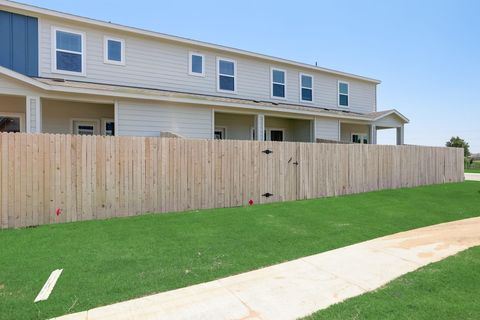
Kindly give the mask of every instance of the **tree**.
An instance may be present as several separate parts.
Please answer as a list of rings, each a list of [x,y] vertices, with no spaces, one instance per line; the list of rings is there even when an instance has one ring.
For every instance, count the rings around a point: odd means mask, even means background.
[[[446,142],[446,146],[448,147],[452,147],[463,148],[464,150],[464,156],[466,157],[470,156],[469,145],[466,141],[457,136],[458,137],[453,137],[448,141]]]

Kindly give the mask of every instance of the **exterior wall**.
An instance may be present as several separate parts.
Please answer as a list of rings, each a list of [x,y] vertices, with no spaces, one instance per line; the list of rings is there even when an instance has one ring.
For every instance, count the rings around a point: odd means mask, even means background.
[[[276,101],[337,109],[347,109],[355,112],[366,113],[376,111],[376,84],[365,81],[334,75],[321,71],[308,70],[257,58],[247,57],[241,55],[186,45],[129,33],[113,32],[92,26],[68,24],[64,21],[56,21],[51,18],[40,18],[40,77],[57,77],[76,80],[183,91],[195,93],[220,95],[259,100],[271,100],[271,82],[270,78],[271,66],[287,70],[286,99]],[[86,77],[52,73],[52,26],[67,28],[86,33]],[[237,94],[217,93],[216,62],[217,56],[237,60]],[[125,39],[125,66],[104,64],[104,35]],[[299,72],[314,75],[314,103],[301,103],[299,93]],[[205,77],[192,76],[188,74],[188,57],[191,50],[205,55]],[[350,85],[350,108],[338,108],[337,80],[347,81]]]
[[[339,133],[339,119],[330,118],[316,117],[315,120],[315,138],[318,139],[331,140],[336,141],[340,140]]]
[[[399,117],[395,115],[392,114],[375,122],[375,125],[378,127],[385,127],[389,128],[394,127],[400,127],[404,124],[403,123]]]
[[[46,133],[69,134],[73,133],[72,123],[72,119],[96,120],[98,123],[96,134],[101,134],[101,129],[100,127],[102,118],[109,119],[114,119],[114,105],[75,102],[43,99],[42,102],[42,132]]]
[[[226,139],[241,140],[251,140],[251,128],[253,128],[255,124],[255,116],[251,115],[247,115],[230,113],[215,113],[215,127],[226,127]]]
[[[341,139],[342,141],[351,142],[351,137],[352,133],[356,133],[367,134],[369,143],[371,143],[371,138],[370,129],[369,125],[359,124],[345,123],[341,123]]]
[[[213,134],[213,113],[211,108],[192,105],[187,105],[174,103],[154,102],[148,103],[128,100],[118,102],[116,125],[117,134],[125,136],[159,136],[161,132],[171,132],[187,138],[211,139]]]
[[[38,22],[37,18],[12,13],[0,10],[0,65],[28,76],[38,76]]]

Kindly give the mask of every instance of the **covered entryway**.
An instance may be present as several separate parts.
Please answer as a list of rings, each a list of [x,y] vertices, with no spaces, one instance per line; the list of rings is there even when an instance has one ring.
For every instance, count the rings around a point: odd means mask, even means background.
[[[0,95],[0,132],[26,132],[26,97],[17,96],[9,95]]]

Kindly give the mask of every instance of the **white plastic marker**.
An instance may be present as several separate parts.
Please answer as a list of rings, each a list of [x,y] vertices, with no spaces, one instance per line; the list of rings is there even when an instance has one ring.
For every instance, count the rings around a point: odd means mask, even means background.
[[[63,270],[64,269],[58,269],[53,271],[34,301],[35,302],[47,300],[53,289],[57,281]]]

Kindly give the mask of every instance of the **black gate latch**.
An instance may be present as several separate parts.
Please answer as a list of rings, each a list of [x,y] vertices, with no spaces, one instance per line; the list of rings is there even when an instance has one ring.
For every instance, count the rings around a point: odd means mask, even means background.
[[[272,195],[273,197],[273,194],[266,192],[268,193],[263,194],[262,196],[263,196],[267,198],[271,197]]]
[[[293,164],[298,166],[300,164],[298,163],[300,162],[296,161],[294,162],[293,163]]]
[[[273,151],[268,149],[264,150],[262,152],[268,155],[269,154],[273,153]]]

